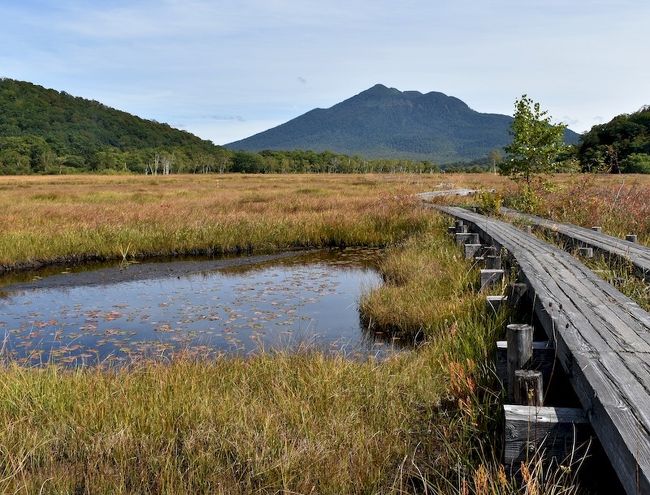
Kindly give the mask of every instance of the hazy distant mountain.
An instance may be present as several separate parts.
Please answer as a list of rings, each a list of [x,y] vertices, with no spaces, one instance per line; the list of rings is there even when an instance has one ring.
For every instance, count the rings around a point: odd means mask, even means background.
[[[315,109],[274,128],[226,145],[230,149],[251,151],[272,150],[297,150],[331,151],[374,158],[403,158],[434,161],[440,163],[470,160],[486,156],[492,149],[501,148],[510,142],[509,130],[512,117],[504,115],[480,113],[471,109],[462,100],[437,92],[421,93],[417,91],[401,91],[379,84],[327,109]],[[575,132],[568,130],[566,134],[567,143],[577,143],[579,138]]]

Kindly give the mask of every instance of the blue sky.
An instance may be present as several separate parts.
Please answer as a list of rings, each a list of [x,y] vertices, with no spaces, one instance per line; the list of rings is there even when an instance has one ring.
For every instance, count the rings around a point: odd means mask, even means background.
[[[328,107],[379,82],[402,90],[439,91],[458,97],[478,111],[512,114],[514,99],[525,92],[577,132],[650,103],[650,27],[650,1],[506,0],[485,1],[363,0],[252,0],[230,1],[184,0],[142,1],[0,0],[0,76],[24,80],[96,100],[146,118],[164,121],[221,144],[265,130],[316,107]]]

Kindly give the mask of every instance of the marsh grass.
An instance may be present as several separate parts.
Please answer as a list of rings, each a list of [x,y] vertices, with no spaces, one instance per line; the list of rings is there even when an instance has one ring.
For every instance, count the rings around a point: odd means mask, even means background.
[[[401,246],[393,248],[393,252],[381,263],[381,271],[385,284],[379,289],[365,295],[360,304],[362,314],[366,315],[366,324],[371,329],[385,331],[411,341],[434,337],[452,325],[455,320],[471,312],[473,307],[484,301],[484,296],[477,294],[478,280],[478,268],[466,260],[450,238],[445,235],[447,220],[435,214],[433,223],[427,233],[412,237]]]
[[[422,301],[456,308],[457,313],[419,313],[400,323],[407,334],[423,328],[435,329],[421,346],[383,360],[356,361],[307,349],[297,353],[271,352],[249,357],[219,357],[209,361],[178,355],[165,362],[140,362],[120,368],[63,369],[53,364],[40,368],[26,368],[7,362],[0,376],[0,491],[15,493],[290,493],[294,494],[515,493],[527,485],[507,477],[498,462],[500,393],[494,387],[494,369],[490,363],[495,341],[502,332],[508,314],[488,314],[483,300],[472,295],[473,269],[453,252],[454,246],[444,237],[444,222],[434,215],[432,231],[391,251],[384,265],[387,287],[391,296],[386,302],[394,311],[408,307],[416,287],[433,293],[435,297]],[[535,475],[529,483],[540,491],[557,485],[552,477]],[[429,279],[444,278],[446,282],[437,285],[422,278],[424,272]]]
[[[314,350],[264,353],[249,357],[218,357],[209,361],[179,354],[164,362],[142,361],[114,369],[91,368],[65,369],[54,364],[30,369],[6,362],[0,376],[0,493],[26,493],[396,494],[413,493],[491,494],[514,493],[574,493],[574,478],[526,465],[527,475],[521,482],[507,477],[500,463],[500,399],[492,362],[495,341],[501,338],[509,313],[492,314],[475,291],[477,272],[445,235],[445,223],[439,216],[417,208],[408,194],[438,187],[441,177],[223,177],[201,178],[74,177],[10,179],[15,187],[3,189],[1,251],[4,265],[72,256],[119,257],[137,255],[235,249],[275,250],[290,246],[351,245],[393,245],[382,267],[386,284],[365,296],[361,307],[374,329],[425,337],[421,345],[383,360],[356,361]],[[83,199],[101,189],[120,198],[104,204]],[[54,201],[33,195],[59,194]],[[147,202],[159,194],[160,202]]]
[[[639,242],[650,246],[650,200],[650,177],[642,175],[599,175],[581,174],[576,176],[554,177],[548,182],[549,187],[539,192],[539,200],[533,213],[559,222],[576,224],[584,227],[601,226],[604,232],[623,239],[626,234],[635,233],[639,236]],[[517,195],[513,190],[509,197],[510,202]]]
[[[342,246],[387,246],[428,229],[429,215],[418,208],[412,193],[436,187],[441,178],[434,176],[413,177],[409,176],[253,176],[228,175],[220,176],[121,177],[109,176],[0,178],[0,265],[6,268],[89,259],[121,259],[123,247],[130,245],[129,257],[137,258],[185,254],[211,254],[276,251],[285,249]]]

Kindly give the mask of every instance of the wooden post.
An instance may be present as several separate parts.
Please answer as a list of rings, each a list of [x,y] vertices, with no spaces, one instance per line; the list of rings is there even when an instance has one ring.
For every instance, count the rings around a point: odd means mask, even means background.
[[[448,234],[453,235],[456,233],[456,227],[454,226],[449,226],[448,229]]]
[[[493,245],[491,246],[486,247],[486,250],[485,255],[488,256],[498,256],[499,254],[498,250],[496,246]]]
[[[634,243],[636,243],[638,239],[636,234],[627,234],[625,240]]]
[[[520,405],[536,406],[539,407],[543,406],[543,379],[541,371],[529,370],[517,370],[514,374],[514,403]]]
[[[508,399],[512,401],[514,397],[515,371],[524,369],[528,366],[533,354],[533,326],[526,324],[508,324],[506,333],[507,341],[507,353]]]
[[[458,232],[460,230],[458,229],[464,225],[465,225],[463,220],[457,219],[459,220],[455,220],[454,224]]]
[[[510,298],[511,304],[516,307],[520,302],[523,298],[528,290],[528,286],[524,283],[511,283]]]
[[[554,369],[556,357],[556,351],[553,345],[550,341],[533,341],[533,354],[528,368],[542,372],[542,377],[543,383],[550,383]],[[507,360],[507,341],[496,341],[496,354],[495,358],[496,372],[497,376],[506,390],[508,383]]]
[[[580,255],[586,258],[593,258],[594,254],[593,253],[593,248],[589,247],[580,247],[578,250]]]
[[[486,267],[488,269],[501,269],[502,267],[502,261],[500,256],[497,256],[489,255],[485,257]]]
[[[504,270],[500,269],[480,269],[480,276],[481,290],[497,284],[501,282],[503,278],[504,274]]]
[[[470,233],[470,237],[468,237],[467,243],[474,244],[480,244],[480,237],[478,233]]]
[[[526,225],[525,228],[526,233],[531,234],[532,234],[532,226],[530,225]]]
[[[469,240],[473,238],[474,234],[470,233],[456,233],[455,237],[456,243],[458,246],[462,246],[466,243],[470,241]]]
[[[480,252],[482,245],[479,243],[466,243],[464,246],[465,257],[466,259],[470,259],[474,258],[476,254]]]

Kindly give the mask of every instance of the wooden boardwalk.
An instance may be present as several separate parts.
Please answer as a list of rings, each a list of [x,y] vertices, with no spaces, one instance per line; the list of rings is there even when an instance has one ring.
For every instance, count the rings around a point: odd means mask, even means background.
[[[472,231],[479,233],[483,243],[506,249],[516,260],[534,306],[534,311],[556,349],[556,357],[569,379],[593,428],[628,494],[650,494],[650,315],[628,298],[593,273],[571,255],[507,223],[458,208],[457,207],[431,206],[470,225]]]
[[[586,228],[568,224],[558,223],[536,216],[526,214],[502,207],[502,212],[511,217],[523,220],[528,223],[559,234],[565,238],[582,244],[604,254],[628,261],[634,265],[636,273],[645,280],[650,281],[650,248],[596,231]]]

